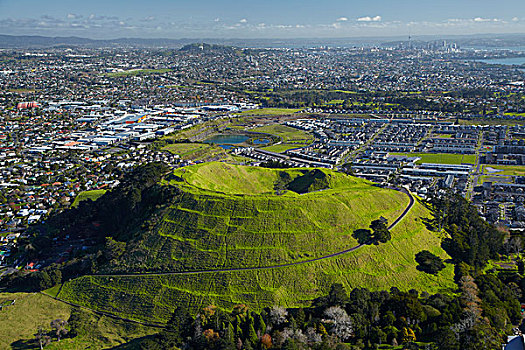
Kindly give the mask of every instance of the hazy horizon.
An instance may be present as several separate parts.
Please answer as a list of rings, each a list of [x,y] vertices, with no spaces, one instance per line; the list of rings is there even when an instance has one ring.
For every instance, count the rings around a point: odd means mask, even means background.
[[[54,0],[43,1],[29,0],[0,0],[0,33],[11,35],[74,36],[94,39],[137,38],[156,38],[177,39],[181,38],[248,39],[352,38],[373,37],[396,37],[433,35],[442,36],[450,35],[525,34],[525,2],[518,0],[503,0],[498,2],[465,0],[461,1],[446,0],[438,2],[409,0],[394,2],[385,0],[367,1],[361,0],[353,1],[333,0],[322,2],[310,0],[269,1],[239,1],[235,0],[219,1],[206,0],[198,1],[186,1],[151,0],[147,2],[135,0],[93,1],[83,3],[76,1]]]

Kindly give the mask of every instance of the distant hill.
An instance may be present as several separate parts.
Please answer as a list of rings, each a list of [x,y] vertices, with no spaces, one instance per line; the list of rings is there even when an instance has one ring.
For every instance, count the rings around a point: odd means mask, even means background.
[[[453,270],[450,265],[436,277],[416,270],[415,254],[426,249],[444,258],[448,257],[440,247],[440,237],[426,229],[422,219],[431,216],[418,202],[392,231],[393,241],[378,245],[365,245],[345,254],[329,257],[333,254],[359,245],[355,232],[369,227],[370,222],[383,216],[391,222],[398,218],[410,202],[408,196],[398,191],[380,188],[367,181],[330,170],[310,169],[272,169],[231,165],[223,163],[206,163],[179,169],[163,178],[162,186],[176,188],[169,206],[152,215],[153,220],[136,225],[142,233],[135,232],[125,246],[125,252],[98,268],[99,274],[79,277],[65,283],[58,294],[58,298],[80,305],[133,319],[160,322],[166,321],[176,305],[184,305],[194,311],[210,303],[229,310],[239,302],[258,309],[276,304],[291,307],[308,304],[313,299],[327,293],[332,283],[340,283],[349,288],[362,286],[378,290],[396,286],[404,291],[414,288],[430,292],[445,291],[453,286]],[[274,266],[291,263],[296,265],[279,267]],[[323,257],[327,259],[311,261]]]
[[[379,46],[383,43],[390,45],[391,43],[406,40],[406,36],[385,37],[341,38],[312,38],[278,39],[248,39],[190,38],[181,38],[177,39],[163,38],[146,39],[142,38],[122,38],[102,40],[77,37],[61,37],[0,35],[0,48],[45,48],[65,46],[76,46],[97,48],[106,47],[138,47],[179,49],[186,45],[194,43],[206,43],[212,45],[218,45],[257,48],[275,48],[318,47],[322,46],[341,47],[356,47]],[[456,42],[462,47],[476,46],[485,47],[523,47],[525,43],[525,34],[486,34],[484,35],[471,35],[467,36],[455,35],[440,36],[434,35],[419,35],[416,40],[422,41],[451,40]]]
[[[76,46],[97,48],[106,47],[137,47],[160,48],[168,48],[179,49],[187,45],[195,43],[205,43],[212,45],[232,46],[254,48],[262,48],[271,47],[275,48],[288,47],[312,47],[327,46],[342,47],[365,46],[382,42],[387,38],[309,38],[287,39],[243,39],[195,38],[182,38],[178,39],[160,38],[154,38],[150,39],[138,38],[96,39],[92,39],[77,37],[60,37],[0,35],[0,48],[47,48],[61,46]]]
[[[0,47],[5,48],[47,48],[61,46],[71,46],[94,47],[127,47],[131,46],[148,47],[160,47],[179,48],[187,44],[194,42],[196,40],[184,39],[151,39],[129,38],[123,38],[107,40],[99,40],[77,37],[56,37],[34,36],[22,36],[0,35]]]

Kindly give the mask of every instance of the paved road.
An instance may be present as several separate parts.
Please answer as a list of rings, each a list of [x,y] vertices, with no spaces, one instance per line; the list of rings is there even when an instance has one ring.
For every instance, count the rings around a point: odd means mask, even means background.
[[[251,271],[273,269],[286,267],[305,264],[332,258],[354,251],[366,245],[366,244],[360,244],[351,248],[317,258],[295,262],[267,266],[251,267],[228,268],[222,269],[211,269],[190,271],[174,272],[148,273],[115,274],[96,274],[91,276],[122,277],[154,276],[179,275],[186,275],[210,273],[236,272],[243,271]],[[406,194],[409,198],[409,203],[405,209],[401,214],[388,228],[390,230],[394,228],[409,212],[412,208],[415,202],[413,195],[405,189],[397,189],[397,190]]]

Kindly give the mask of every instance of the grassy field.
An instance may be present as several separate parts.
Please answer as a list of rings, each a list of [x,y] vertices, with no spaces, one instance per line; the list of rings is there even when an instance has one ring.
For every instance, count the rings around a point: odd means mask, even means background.
[[[210,144],[200,143],[179,143],[175,144],[172,144],[165,147],[162,149],[178,155],[185,160],[198,160],[205,159],[210,157],[225,156],[225,150],[218,146]]]
[[[136,69],[134,70],[130,70],[126,71],[118,72],[107,73],[106,76],[111,77],[120,77],[131,76],[144,75],[157,74],[161,74],[166,73],[171,71],[171,69]]]
[[[81,201],[90,200],[94,201],[96,200],[103,195],[106,191],[107,190],[92,190],[88,191],[80,192],[76,197],[74,201],[71,206],[73,207],[77,207]]]
[[[105,316],[98,315],[92,312],[85,310],[80,310],[85,323],[83,328],[79,330],[79,335],[73,338],[67,338],[63,339],[59,342],[53,342],[44,348],[48,350],[67,350],[90,349],[112,349],[117,346],[128,343],[134,339],[139,338],[157,333],[160,329],[145,326],[130,322],[119,320]]]
[[[20,89],[11,89],[7,90],[10,92],[21,93],[33,93],[37,91],[34,89],[18,88]]]
[[[428,163],[451,164],[461,164],[465,163],[470,164],[474,164],[477,157],[473,154],[462,154],[440,153],[389,153],[392,155],[401,155],[415,157],[422,157],[416,164]]]
[[[283,142],[288,143],[309,143],[313,141],[313,136],[307,132],[290,127],[283,125],[277,124],[270,125],[254,128],[249,131],[257,132],[266,133],[277,136],[282,139]]]
[[[69,305],[56,301],[46,296],[40,294],[16,293],[0,293],[0,301],[5,300],[16,300],[14,305],[3,308],[0,312],[0,349],[10,349],[13,342],[32,339],[39,326],[49,327],[51,321],[58,319],[68,319],[70,315],[71,309]]]
[[[499,175],[520,176],[525,176],[525,166],[518,166],[496,165],[484,165],[483,168],[483,174],[492,175]],[[486,168],[490,168],[498,171],[490,171]]]
[[[353,236],[354,230],[368,227],[371,221],[383,216],[392,222],[408,204],[407,196],[399,192],[374,186],[368,181],[328,170],[322,170],[330,186],[325,190],[303,194],[287,191],[280,195],[274,193],[274,183],[286,173],[292,180],[302,176],[305,169],[288,169],[284,170],[234,166],[222,163],[205,163],[179,169],[165,183],[180,188],[183,192],[178,201],[167,210],[154,230],[144,233],[141,241],[134,244],[113,271],[127,272],[140,270],[195,271],[199,270],[266,266],[307,260],[347,249],[358,244]],[[120,277],[114,276],[86,276],[65,283],[59,297],[86,306],[136,319],[165,322],[176,305],[186,305],[193,311],[212,303],[228,310],[238,303],[244,303],[257,310],[275,304],[291,307],[308,304],[312,299],[327,293],[333,283],[342,283],[349,288],[361,286],[377,290],[396,286],[404,290],[415,288],[431,292],[446,291],[453,287],[453,269],[450,265],[436,277],[417,271],[414,259],[416,252],[427,249],[444,258],[446,254],[440,247],[440,237],[426,229],[422,219],[431,215],[421,204],[416,204],[412,211],[393,231],[393,240],[387,244],[365,246],[358,250],[335,258],[277,269],[180,275]]]
[[[523,125],[525,124],[525,120],[507,120],[497,119],[483,118],[479,118],[481,119],[464,120],[460,119],[458,124],[465,125]]]
[[[235,164],[244,163],[252,160],[241,156],[237,156],[229,153],[223,148],[217,145],[201,143],[178,143],[165,146],[161,149],[179,155],[182,159],[192,161],[223,161]]]
[[[274,152],[280,153],[290,149],[306,146],[313,142],[314,136],[304,131],[293,128],[284,125],[276,124],[272,124],[274,125],[269,125],[252,129],[250,131],[270,134],[279,137],[282,141],[280,144],[272,145],[262,148],[262,149]]]
[[[0,349],[37,349],[38,345],[34,340],[34,335],[39,327],[43,327],[47,331],[51,331],[50,322],[57,319],[68,320],[72,312],[72,306],[38,293],[0,293],[0,302],[4,300],[16,300],[14,305],[6,307],[0,311]],[[44,348],[48,349],[66,350],[87,349],[108,349],[127,342],[138,337],[154,334],[158,329],[97,315],[87,310],[81,310],[85,322],[85,329],[81,329],[76,337],[63,339],[58,343],[54,337],[52,343]]]
[[[298,148],[299,147],[305,146],[308,144],[295,144],[282,143],[278,144],[275,144],[270,146],[264,147],[261,149],[277,153],[281,153],[286,151],[290,149]]]
[[[257,109],[244,111],[239,113],[236,113],[236,115],[269,115],[273,116],[278,115],[283,115],[292,114],[300,111],[303,109],[298,109],[276,108],[263,108],[261,109]]]
[[[356,94],[358,93],[354,91],[342,90],[332,90],[329,92],[336,92],[348,94]]]

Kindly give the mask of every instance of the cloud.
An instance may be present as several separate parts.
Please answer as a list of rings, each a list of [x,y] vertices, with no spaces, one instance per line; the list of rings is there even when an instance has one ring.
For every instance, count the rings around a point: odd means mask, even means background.
[[[493,19],[487,18],[477,17],[472,20],[475,22],[497,22],[501,21],[501,19],[495,18],[491,18]]]
[[[362,22],[378,22],[382,20],[382,17],[378,15],[373,17],[367,16],[361,17],[357,19],[357,21]]]
[[[72,13],[57,17],[44,14],[31,18],[0,18],[0,30],[3,34],[26,35],[41,34],[49,36],[66,36],[71,34],[96,38],[117,37],[144,37],[183,36],[199,38],[206,37],[258,37],[262,38],[333,37],[404,35],[409,26],[414,34],[454,34],[460,31],[469,34],[475,34],[485,32],[502,33],[525,32],[525,18],[521,16],[511,17],[504,19],[484,17],[456,18],[432,21],[419,21],[411,22],[391,20],[385,20],[380,16],[347,17],[341,16],[331,22],[306,24],[287,21],[279,23],[270,23],[261,21],[253,22],[245,18],[229,20],[213,16],[206,21],[189,18],[175,20],[166,16],[146,17],[131,18],[90,14],[80,15]]]

